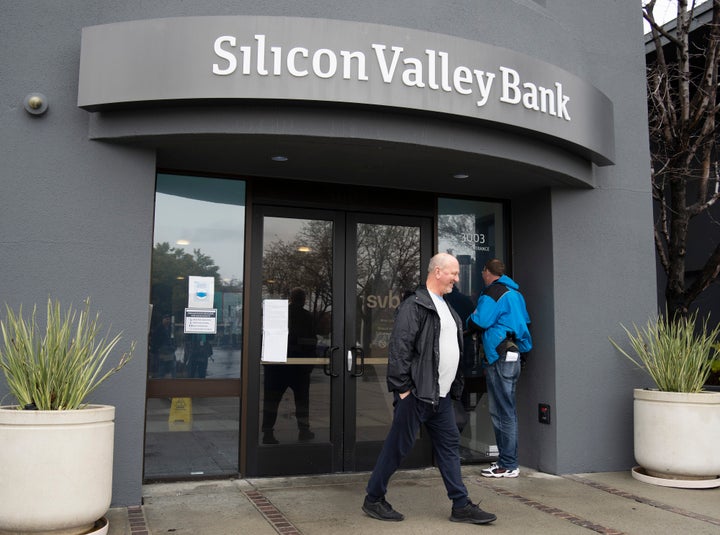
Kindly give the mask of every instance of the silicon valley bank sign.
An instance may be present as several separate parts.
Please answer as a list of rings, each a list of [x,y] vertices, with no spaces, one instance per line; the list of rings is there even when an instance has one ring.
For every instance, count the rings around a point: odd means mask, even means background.
[[[144,20],[83,28],[78,99],[78,106],[93,111],[149,102],[225,100],[240,99],[331,102],[412,109],[468,117],[557,139],[601,165],[612,163],[614,152],[612,102],[597,89],[556,66],[507,49],[445,35],[389,26],[332,20],[282,17],[192,17]]]

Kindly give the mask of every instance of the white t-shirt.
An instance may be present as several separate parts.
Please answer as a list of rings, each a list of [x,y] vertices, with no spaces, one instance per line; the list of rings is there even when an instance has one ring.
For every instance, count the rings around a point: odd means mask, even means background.
[[[439,394],[441,398],[447,395],[456,376],[457,370],[459,363],[459,350],[457,329],[457,325],[447,304],[443,298],[431,292],[429,292],[433,299],[436,308],[439,314],[441,327],[439,339]]]

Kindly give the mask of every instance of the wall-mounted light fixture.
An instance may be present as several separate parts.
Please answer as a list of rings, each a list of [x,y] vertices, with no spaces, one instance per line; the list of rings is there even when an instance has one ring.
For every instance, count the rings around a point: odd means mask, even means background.
[[[464,172],[454,173],[453,177],[457,179],[465,179],[470,177],[469,173]]]
[[[48,107],[48,101],[46,96],[40,93],[30,93],[25,97],[24,102],[24,107],[27,112],[33,115],[42,115],[47,111]]]

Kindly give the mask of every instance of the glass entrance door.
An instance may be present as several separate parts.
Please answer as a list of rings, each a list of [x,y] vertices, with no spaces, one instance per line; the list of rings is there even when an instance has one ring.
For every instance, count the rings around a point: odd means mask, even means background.
[[[266,206],[255,208],[253,219],[253,286],[250,303],[256,313],[251,314],[250,346],[255,357],[250,362],[248,389],[249,404],[258,408],[247,415],[248,448],[245,472],[249,475],[317,473],[371,469],[388,430],[392,415],[392,399],[386,388],[387,351],[395,310],[407,292],[413,290],[425,277],[424,268],[431,254],[431,219],[330,211],[293,209]],[[429,444],[421,436],[406,464],[413,467],[431,463]]]

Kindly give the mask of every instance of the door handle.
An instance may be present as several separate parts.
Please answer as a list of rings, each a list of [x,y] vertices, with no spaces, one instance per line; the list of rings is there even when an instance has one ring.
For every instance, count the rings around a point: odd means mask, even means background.
[[[361,377],[364,373],[364,352],[362,348],[358,346],[353,346],[348,352],[348,372],[354,377]],[[356,361],[357,357],[360,357],[360,362],[359,367]],[[354,371],[352,371],[354,367]]]
[[[328,363],[325,364],[323,370],[326,375],[332,377],[337,377],[341,374],[334,372],[333,368],[334,352],[340,348],[337,346],[334,346],[326,348],[324,357],[328,359]]]

